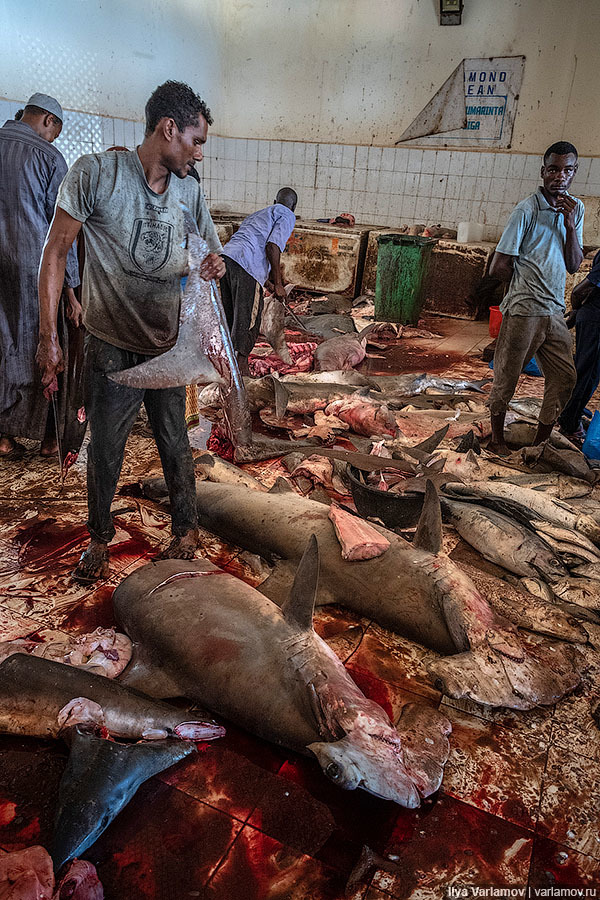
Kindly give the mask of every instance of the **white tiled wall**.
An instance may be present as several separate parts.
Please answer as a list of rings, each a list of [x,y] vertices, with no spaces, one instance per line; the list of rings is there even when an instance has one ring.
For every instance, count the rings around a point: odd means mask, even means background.
[[[351,211],[359,223],[389,225],[424,223],[455,227],[459,221],[483,222],[485,239],[497,239],[515,203],[533,191],[539,183],[540,157],[516,153],[370,147],[226,138],[211,135],[206,146],[206,156],[199,170],[210,206],[246,214],[272,202],[279,187],[290,185],[299,194],[298,214],[306,218],[318,218]],[[66,111],[63,131],[56,143],[70,164],[83,153],[96,152],[117,144],[133,148],[143,140],[144,123]],[[600,158],[581,158],[572,191],[575,195],[600,196]],[[12,116],[22,103],[0,100],[0,123]]]

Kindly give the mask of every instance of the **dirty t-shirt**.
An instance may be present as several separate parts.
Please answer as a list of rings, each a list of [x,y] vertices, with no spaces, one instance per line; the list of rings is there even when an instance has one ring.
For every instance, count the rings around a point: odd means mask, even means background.
[[[512,213],[496,248],[497,252],[515,257],[513,275],[507,292],[500,306],[500,310],[511,315],[532,316],[562,315],[565,308],[564,296],[566,277],[565,253],[566,241],[566,231],[563,215],[548,203],[540,187],[536,192],[517,204]],[[584,204],[577,199],[576,222],[576,234],[581,247],[583,243]]]
[[[62,182],[57,199],[57,206],[82,223],[85,242],[85,265],[82,283],[83,322],[88,332],[99,338],[123,349],[150,355],[162,352],[173,345],[177,336],[180,299],[180,279],[186,266],[184,214],[178,201],[183,201],[198,224],[200,234],[206,241],[211,252],[220,253],[222,249],[202,191],[196,180],[190,177],[180,179],[171,175],[165,192],[157,195],[148,185],[137,151],[109,151],[82,157],[73,164]]]

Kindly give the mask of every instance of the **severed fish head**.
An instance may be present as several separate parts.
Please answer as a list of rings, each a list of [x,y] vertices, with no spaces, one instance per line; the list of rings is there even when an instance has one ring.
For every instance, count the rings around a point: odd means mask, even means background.
[[[351,731],[338,741],[313,743],[308,747],[316,756],[326,776],[338,786],[348,790],[361,788],[378,797],[395,802],[406,808],[418,808],[423,797],[427,797],[439,788],[449,751],[448,735],[452,729],[449,721],[433,707],[410,704],[405,707],[397,729],[383,719],[380,709],[373,704],[374,714],[362,710],[355,720]]]

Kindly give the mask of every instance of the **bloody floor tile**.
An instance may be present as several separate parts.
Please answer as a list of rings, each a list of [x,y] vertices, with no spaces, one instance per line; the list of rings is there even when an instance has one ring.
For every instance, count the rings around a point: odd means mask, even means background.
[[[279,770],[279,777],[301,786],[315,798],[327,806],[334,819],[337,829],[318,856],[332,861],[338,856],[340,865],[346,866],[351,862],[350,868],[355,864],[363,845],[367,844],[377,852],[382,852],[398,818],[404,811],[394,803],[375,797],[362,790],[346,791],[335,785],[327,778],[316,761],[299,756],[293,756]]]
[[[547,744],[532,741],[518,732],[508,730],[477,717],[462,713],[447,706],[443,708],[452,723],[451,748],[449,758],[445,768],[442,786],[445,793],[531,830],[535,827],[540,799],[543,773],[547,754]]]
[[[302,786],[282,777],[275,776],[271,779],[248,820],[249,824],[288,846],[302,853],[313,855],[319,851],[331,836],[336,827],[334,818],[328,806]]]
[[[112,595],[121,578],[115,578],[96,587],[87,594],[84,599],[69,605],[68,609],[60,620],[60,627],[66,631],[79,634],[93,631],[98,627],[109,628],[117,626],[112,601]]]
[[[200,752],[187,758],[177,765],[158,776],[160,780],[175,787],[179,790],[214,807],[243,822],[250,816],[257,803],[276,779],[276,775],[226,746],[227,736],[223,739],[200,746]]]
[[[105,900],[163,900],[201,895],[204,886],[223,858],[240,830],[241,824],[223,813],[167,785],[153,779],[141,787],[131,802],[100,837],[85,855],[96,867],[105,890]]]
[[[342,661],[347,660],[358,647],[370,622],[341,607],[333,605],[326,605],[315,610],[313,624],[315,631],[328,643],[331,648]]]
[[[537,747],[541,750],[543,746],[549,746],[553,723],[554,707],[536,708],[525,711],[508,709],[503,707],[497,708],[487,706],[465,699],[456,699],[444,695],[439,708],[443,712],[450,715],[446,708],[454,709],[472,716],[476,716],[510,731],[517,731],[523,738],[529,747]]]
[[[586,668],[580,685],[572,695],[562,700],[557,706],[553,720],[552,735],[552,743],[566,752],[574,752],[579,755],[588,757],[600,764],[600,729],[596,726],[591,714],[600,704],[600,653],[590,647],[581,648],[585,661]]]
[[[374,676],[384,682],[395,684],[412,693],[419,694],[435,702],[440,702],[441,694],[434,686],[434,679],[427,672],[426,665],[428,660],[434,658],[435,654],[414,643],[409,641],[372,623],[367,630],[357,650],[349,659],[346,664],[350,674],[357,673],[357,677],[362,674]]]
[[[290,751],[253,735],[229,721],[223,720],[227,734],[214,745],[216,752],[217,748],[227,749],[270,773],[277,773],[289,757]]]
[[[390,894],[382,891],[372,886],[371,885],[363,895],[363,900],[389,900]]]
[[[590,856],[585,855],[565,846],[548,839],[537,836],[534,843],[529,882],[530,888],[540,888],[581,887],[598,889],[600,885],[600,861]]]
[[[287,846],[246,824],[224,861],[208,884],[204,900],[232,900],[238,898],[245,900],[340,900],[344,892],[344,878],[339,872],[326,866],[322,863]]]
[[[400,871],[396,874],[377,872],[373,879],[373,887],[389,893],[398,900],[434,900],[447,896],[448,885],[506,886],[526,884],[534,836],[526,830],[451,797],[441,795],[436,803],[413,814],[412,820],[403,817],[387,845],[385,855],[397,863]]]
[[[0,847],[5,850],[20,849],[38,843],[48,846],[50,842],[60,779],[66,764],[66,747],[59,742],[48,743],[32,739],[1,736],[0,744]]]
[[[600,860],[600,763],[572,752],[566,753],[561,747],[551,746],[543,782],[539,818],[537,830],[539,834]]]
[[[399,685],[384,681],[358,667],[347,668],[355,682],[367,698],[379,704],[385,711],[393,724],[397,725],[403,710],[409,704],[427,705],[437,709],[438,702],[436,697],[428,697],[405,690]]]
[[[20,615],[10,608],[6,607],[0,605],[0,641],[11,641],[16,639],[25,637],[32,631],[41,626],[41,623],[37,622],[31,618]]]

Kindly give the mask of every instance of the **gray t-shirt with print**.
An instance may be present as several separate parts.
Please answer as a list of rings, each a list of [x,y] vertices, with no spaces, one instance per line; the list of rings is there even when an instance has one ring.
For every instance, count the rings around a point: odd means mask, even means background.
[[[181,180],[171,174],[166,190],[160,195],[149,188],[137,151],[108,151],[81,157],[69,170],[62,183],[57,198],[57,206],[82,223],[85,242],[85,265],[82,283],[83,323],[91,334],[120,348],[152,356],[168,349],[176,342],[180,300],[180,280],[186,266],[184,214],[179,201],[185,204],[198,224],[200,234],[206,241],[211,252],[219,253],[222,249],[202,191],[196,180],[190,177]]]
[[[534,316],[562,315],[565,308],[564,296],[566,279],[565,250],[566,244],[566,230],[562,213],[548,203],[540,187],[536,192],[517,204],[510,217],[495,251],[515,257],[513,275],[507,292],[500,306],[500,310],[511,315]],[[579,244],[583,245],[584,204],[576,199],[575,227]]]

